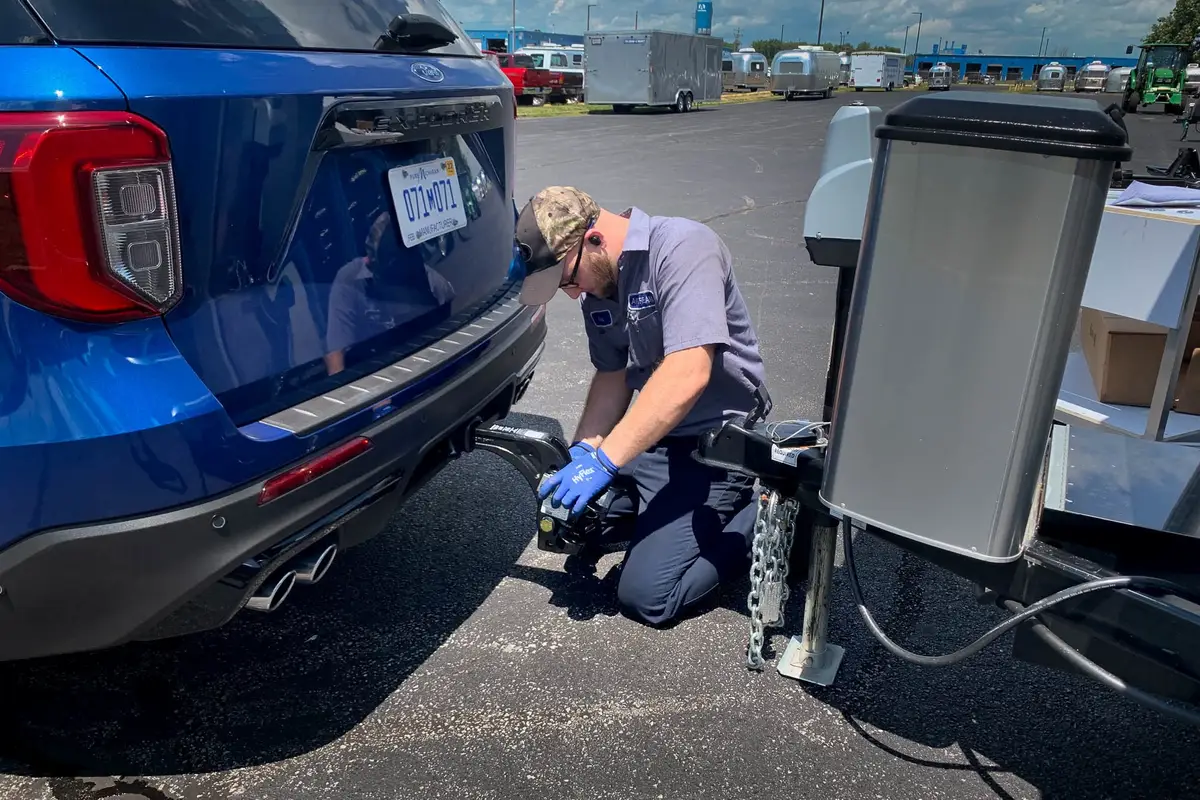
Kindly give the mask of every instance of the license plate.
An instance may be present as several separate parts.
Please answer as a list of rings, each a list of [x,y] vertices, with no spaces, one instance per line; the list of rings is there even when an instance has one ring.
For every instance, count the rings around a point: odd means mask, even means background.
[[[453,158],[445,158],[413,165],[393,168],[388,173],[389,184],[395,205],[397,220],[403,244],[409,247],[465,227],[467,219],[459,188],[456,166]]]

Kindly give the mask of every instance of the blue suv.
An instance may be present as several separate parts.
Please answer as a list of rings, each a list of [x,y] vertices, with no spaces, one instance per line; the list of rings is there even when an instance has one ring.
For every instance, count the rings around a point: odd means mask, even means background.
[[[474,429],[506,415],[531,378],[545,338],[544,310],[519,305],[520,266],[513,256],[515,107],[512,86],[435,0],[0,0],[0,378],[0,661],[86,650],[214,628],[244,608],[273,611],[296,585],[321,580],[339,551],[378,533],[401,502],[473,442]]]

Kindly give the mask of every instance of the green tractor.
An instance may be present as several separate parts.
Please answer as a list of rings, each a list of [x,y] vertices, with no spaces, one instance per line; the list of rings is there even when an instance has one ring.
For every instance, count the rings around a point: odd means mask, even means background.
[[[1140,108],[1162,103],[1166,114],[1180,114],[1183,109],[1183,96],[1186,77],[1186,66],[1193,46],[1186,44],[1149,43],[1140,45],[1141,52],[1136,66],[1132,70],[1122,103],[1122,109],[1127,113],[1136,113]],[[1132,54],[1134,46],[1127,46],[1126,54]]]

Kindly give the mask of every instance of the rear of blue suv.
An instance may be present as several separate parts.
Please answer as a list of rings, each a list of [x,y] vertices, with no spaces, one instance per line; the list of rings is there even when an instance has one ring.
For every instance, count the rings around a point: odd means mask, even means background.
[[[511,85],[433,0],[0,0],[0,275],[0,661],[84,650],[214,628],[244,608],[273,611],[297,584],[320,581],[339,552],[379,532],[401,501],[471,444],[474,428],[506,415],[530,379],[545,340],[544,312],[516,302],[521,275],[513,256],[515,108]]]

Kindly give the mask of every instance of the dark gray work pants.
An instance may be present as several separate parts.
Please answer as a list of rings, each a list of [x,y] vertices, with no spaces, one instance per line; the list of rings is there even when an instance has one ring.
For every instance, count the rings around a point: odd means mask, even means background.
[[[652,626],[674,621],[679,615],[715,590],[720,583],[735,578],[746,571],[754,524],[753,478],[703,465],[692,458],[696,437],[669,437],[622,468],[621,483],[635,487],[634,495],[615,502],[609,514],[607,537],[629,541],[617,589],[618,602],[625,614]]]

